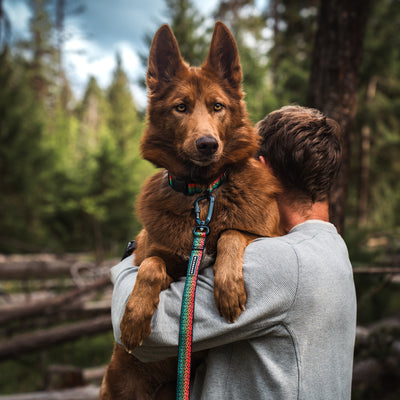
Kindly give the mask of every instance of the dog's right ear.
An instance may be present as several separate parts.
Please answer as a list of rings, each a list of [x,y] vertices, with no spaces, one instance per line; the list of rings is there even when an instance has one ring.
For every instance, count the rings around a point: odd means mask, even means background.
[[[228,80],[231,85],[236,88],[240,88],[242,79],[242,72],[239,58],[239,54],[236,43],[230,31],[221,21],[217,21],[215,25],[209,51],[206,61],[202,68],[215,70],[221,78]]]
[[[161,84],[170,82],[180,69],[185,67],[182,57],[181,57],[177,42],[170,27],[166,24],[161,26],[154,36],[150,52],[148,66],[146,82],[150,92],[154,92]]]

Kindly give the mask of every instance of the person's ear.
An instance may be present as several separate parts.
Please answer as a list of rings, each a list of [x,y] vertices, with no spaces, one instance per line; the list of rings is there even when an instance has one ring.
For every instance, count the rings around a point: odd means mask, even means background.
[[[272,167],[269,161],[264,158],[265,157],[260,155],[259,157],[259,161],[265,166],[272,175],[275,175],[273,171]]]

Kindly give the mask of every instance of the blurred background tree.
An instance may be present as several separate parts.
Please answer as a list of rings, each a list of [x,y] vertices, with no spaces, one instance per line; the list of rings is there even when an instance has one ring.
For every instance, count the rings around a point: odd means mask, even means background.
[[[15,198],[15,213],[24,216],[21,208],[30,205],[35,216],[35,224],[30,224],[29,247],[38,251],[83,251],[104,248],[105,253],[117,251],[122,235],[134,236],[140,227],[133,213],[135,197],[143,181],[153,170],[149,164],[140,159],[138,144],[144,125],[143,112],[138,111],[120,55],[116,54],[114,76],[109,88],[101,88],[94,77],[90,78],[81,99],[75,98],[64,70],[65,21],[70,13],[83,13],[82,6],[60,0],[26,0],[31,10],[29,36],[22,41],[10,44],[5,40],[12,27],[0,1],[2,72],[5,85],[1,93],[4,117],[1,123],[1,140],[13,139],[2,146],[4,171],[7,158],[9,171],[18,171],[22,166],[18,158],[28,140],[32,141],[30,158],[37,154],[37,167],[26,170],[25,179],[30,181],[23,189],[4,189],[2,200],[7,205],[6,192]],[[220,19],[228,25],[238,43],[243,69],[247,105],[250,117],[254,123],[281,105],[294,103],[317,106],[342,124],[346,141],[347,161],[340,189],[344,189],[340,199],[333,202],[342,208],[336,224],[347,236],[363,237],[379,230],[395,236],[399,222],[400,192],[398,174],[400,169],[398,157],[399,143],[399,49],[396,30],[400,23],[399,0],[384,0],[367,6],[366,2],[332,0],[320,3],[316,0],[270,0],[263,9],[255,6],[255,0],[220,0],[213,11],[212,20]],[[166,0],[166,21],[170,24],[177,38],[183,56],[190,64],[201,65],[207,53],[213,24],[191,0]],[[0,242],[0,252],[26,251],[25,235],[19,230]],[[115,175],[123,177],[121,186],[92,186],[107,162]],[[128,217],[114,219],[112,210],[93,198],[107,198],[111,192],[113,198],[121,197],[120,213]],[[43,190],[29,196],[29,201],[22,193],[40,179]],[[113,232],[122,232],[115,237],[99,231],[118,223]],[[25,105],[28,111],[24,120],[33,119],[37,123],[27,124],[18,117]],[[2,233],[11,228],[5,217],[0,226]],[[354,70],[344,81],[344,64]],[[150,46],[152,35],[146,35],[143,40]],[[345,48],[352,35],[357,35],[350,47]],[[10,247],[9,241],[20,243],[20,247]],[[340,81],[326,78],[335,74]],[[34,135],[29,133],[35,126],[37,131]],[[147,53],[141,60],[147,63]]]
[[[11,49],[5,42],[1,49],[0,77],[2,89],[0,99],[1,114],[0,130],[1,152],[1,211],[5,215],[0,224],[0,252],[8,253],[30,251],[95,251],[98,258],[121,252],[126,242],[138,232],[139,224],[133,212],[136,195],[144,178],[152,172],[152,168],[139,157],[138,143],[143,127],[143,118],[139,115],[121,59],[117,53],[114,76],[109,88],[101,89],[94,77],[90,78],[81,100],[74,98],[62,64],[64,18],[66,14],[66,2],[61,0],[28,0],[31,11],[28,39],[17,42]],[[4,11],[0,16],[3,26],[6,22]],[[73,12],[83,12],[78,6]]]
[[[372,232],[377,229],[395,231],[399,223],[400,190],[398,181],[399,117],[399,49],[396,31],[400,20],[399,1],[385,0],[367,6],[367,2],[332,0],[321,3],[316,0],[270,0],[263,10],[255,6],[255,0],[219,0],[211,17],[224,21],[236,37],[242,61],[247,105],[251,119],[256,122],[277,107],[292,103],[316,106],[337,119],[344,128],[348,155],[342,188],[349,187],[335,203],[343,205],[337,226],[345,232]],[[125,185],[133,187],[126,204],[133,204],[141,183],[153,169],[139,157],[138,144],[144,124],[143,112],[138,111],[120,55],[116,54],[114,76],[109,88],[101,88],[94,78],[90,78],[81,99],[76,99],[64,70],[65,19],[71,11],[64,0],[27,0],[31,13],[28,38],[10,45],[6,39],[12,27],[0,1],[2,72],[5,85],[1,95],[4,117],[1,123],[2,141],[9,135],[14,139],[4,144],[3,166],[8,156],[11,170],[18,171],[18,157],[24,147],[18,136],[32,140],[32,155],[44,152],[39,158],[43,164],[26,173],[31,186],[39,178],[46,190],[28,197],[35,211],[37,232],[30,241],[37,251],[91,250],[100,236],[83,217],[97,215],[104,227],[110,225],[106,215],[112,215],[111,211],[94,205],[100,203],[86,200],[91,192],[90,184],[107,158],[117,170],[131,170]],[[213,23],[189,0],[167,0],[165,21],[170,23],[180,45],[182,56],[191,64],[200,65],[207,54]],[[16,116],[28,102],[34,103],[26,114],[35,120],[37,124],[26,124],[17,130],[14,124],[25,124]],[[119,220],[125,228],[116,231],[135,234],[139,226],[133,216],[131,225]],[[345,80],[339,66],[346,62],[355,72]],[[121,239],[110,237],[103,245],[106,252],[114,248],[113,242]],[[108,197],[106,192],[118,190],[105,187],[101,190],[97,186],[95,195]],[[18,251],[0,240],[0,250],[4,252]],[[11,234],[6,240],[25,241],[20,234]],[[336,71],[342,82],[324,78]],[[357,34],[352,46],[343,51],[351,36]],[[124,207],[124,214],[132,216],[132,207]],[[9,192],[18,199],[23,196],[10,188]],[[29,136],[28,131],[36,126],[37,133]],[[4,222],[0,227],[5,232],[10,226]],[[83,12],[78,3],[73,12]],[[151,39],[147,34],[145,41],[149,48]],[[339,96],[351,101],[346,106]],[[120,188],[122,196],[126,196],[124,189]]]

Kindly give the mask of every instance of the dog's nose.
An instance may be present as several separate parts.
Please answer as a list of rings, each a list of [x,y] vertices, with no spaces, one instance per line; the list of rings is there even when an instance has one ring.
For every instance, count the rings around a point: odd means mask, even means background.
[[[216,139],[210,136],[204,136],[196,140],[196,146],[199,152],[203,153],[205,155],[209,155],[213,154],[217,151],[218,147],[218,143]]]

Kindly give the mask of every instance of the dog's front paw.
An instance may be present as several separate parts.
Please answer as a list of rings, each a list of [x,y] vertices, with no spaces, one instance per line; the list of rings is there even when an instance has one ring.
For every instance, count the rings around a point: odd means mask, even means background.
[[[222,316],[229,322],[235,322],[241,313],[241,312],[245,310],[245,305],[247,297],[246,295],[243,278],[238,276],[230,276],[223,274],[216,274],[214,282],[214,292],[215,302],[221,316]]]
[[[120,338],[127,351],[130,352],[141,345],[144,339],[150,335],[151,331],[151,321],[154,311],[153,305],[146,305],[141,302],[136,303],[133,307],[130,306],[128,301],[120,326],[121,333]]]

